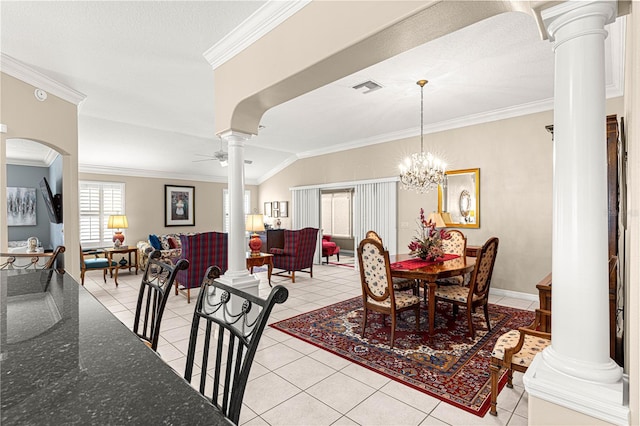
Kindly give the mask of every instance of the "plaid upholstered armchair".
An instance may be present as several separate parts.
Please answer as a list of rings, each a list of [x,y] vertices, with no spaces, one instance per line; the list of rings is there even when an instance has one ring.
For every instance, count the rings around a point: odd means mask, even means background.
[[[187,297],[188,303],[190,303],[190,288],[200,288],[206,272],[209,266],[218,266],[224,274],[228,267],[228,235],[225,233],[213,232],[205,232],[192,235],[180,234],[181,244],[181,253],[179,258],[175,259],[175,263],[180,259],[185,259],[189,261],[189,269],[178,271],[175,281],[175,292],[184,291]]]
[[[313,276],[312,272],[314,256],[317,245],[317,240],[318,228],[306,228],[298,230],[284,230],[284,248],[271,248],[270,253],[274,254],[273,263],[274,268],[280,269],[284,270],[274,275],[290,274],[293,283],[295,283],[295,271],[308,272],[312,278]]]

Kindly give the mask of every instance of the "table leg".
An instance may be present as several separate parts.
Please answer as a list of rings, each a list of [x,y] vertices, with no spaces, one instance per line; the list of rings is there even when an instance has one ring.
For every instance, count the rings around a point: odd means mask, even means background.
[[[273,266],[273,262],[271,257],[269,257],[267,262],[268,270],[268,282],[270,287],[272,286],[271,283],[271,279]]]
[[[118,280],[117,282],[118,276],[118,272],[120,268],[117,264],[114,268],[115,268],[115,272],[114,279],[115,285],[118,286]]]
[[[429,334],[431,337],[434,333],[435,317],[436,303],[435,296],[435,292],[437,285],[435,281],[427,281],[428,291],[428,304],[429,326]]]

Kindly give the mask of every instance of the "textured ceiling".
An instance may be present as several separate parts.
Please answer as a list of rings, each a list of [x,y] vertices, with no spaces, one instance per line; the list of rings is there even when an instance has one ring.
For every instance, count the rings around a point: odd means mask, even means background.
[[[215,161],[193,162],[220,149],[220,142],[213,134],[213,73],[203,54],[266,3],[246,1],[45,2],[3,1],[1,5],[1,52],[88,96],[79,109],[79,160],[80,170],[208,180],[225,180],[227,171]],[[247,183],[258,183],[295,159],[418,134],[420,92],[415,82],[423,77],[430,81],[425,88],[425,128],[436,130],[552,108],[554,58],[550,42],[541,40],[533,19],[522,13],[506,13],[440,38],[269,110],[263,117],[260,134],[248,142],[245,156],[254,162],[246,167]],[[619,93],[620,37],[607,38],[607,81],[611,96]],[[384,86],[366,95],[350,87],[370,79]],[[8,146],[8,158],[12,157],[14,142]]]

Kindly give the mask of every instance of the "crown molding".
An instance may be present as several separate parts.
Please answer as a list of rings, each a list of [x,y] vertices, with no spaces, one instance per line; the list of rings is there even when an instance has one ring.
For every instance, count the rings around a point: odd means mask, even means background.
[[[134,169],[130,168],[116,167],[88,164],[78,164],[78,173],[85,173],[109,175],[153,178],[167,180],[181,180],[207,182],[220,183],[228,183],[228,176],[214,176],[198,174],[176,173],[168,173],[167,171]],[[259,184],[256,180],[248,179],[244,182],[249,185],[257,185]]]
[[[263,36],[269,32],[310,3],[311,0],[281,1],[269,0],[261,7],[216,44],[202,54],[214,70],[242,51]]]
[[[42,73],[36,70],[8,55],[2,53],[0,59],[0,67],[1,71],[35,87],[43,90],[77,106],[86,99],[86,95],[56,81]]]
[[[278,173],[297,161],[299,157],[295,155],[291,155],[282,162],[278,164],[275,168],[273,168],[256,180],[258,185],[259,185],[274,176]]]

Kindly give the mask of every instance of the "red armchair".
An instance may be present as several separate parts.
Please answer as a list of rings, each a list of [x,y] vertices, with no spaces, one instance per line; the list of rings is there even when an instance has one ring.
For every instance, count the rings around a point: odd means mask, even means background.
[[[175,291],[177,295],[180,289],[186,292],[188,303],[190,303],[190,288],[200,288],[206,272],[209,266],[215,265],[219,267],[224,274],[228,267],[228,236],[226,233],[212,232],[205,232],[192,235],[180,235],[182,251],[176,262],[180,259],[187,259],[189,262],[189,269],[178,271],[175,281]]]
[[[314,254],[316,249],[318,228],[306,228],[299,230],[284,230],[284,248],[271,248],[270,253],[274,254],[273,261],[273,267],[284,270],[273,275],[281,275],[285,273],[291,273],[292,282],[295,283],[295,271],[308,272],[313,277],[312,271]]]
[[[331,235],[322,235],[322,257],[326,257],[326,263],[329,264],[329,257],[335,255],[337,256],[337,260],[339,263],[339,257],[340,247],[335,242],[331,241],[332,237]]]

